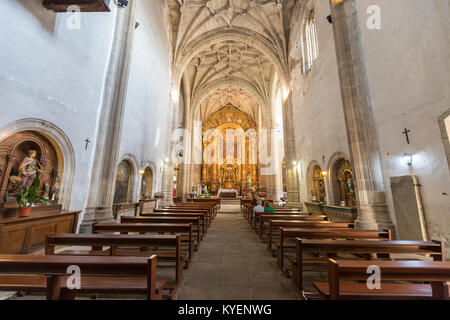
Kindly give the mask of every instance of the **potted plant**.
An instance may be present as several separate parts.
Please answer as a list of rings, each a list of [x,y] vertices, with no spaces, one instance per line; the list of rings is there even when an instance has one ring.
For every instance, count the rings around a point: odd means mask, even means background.
[[[19,205],[19,217],[28,217],[30,214],[32,208],[35,204],[40,202],[43,203],[48,204],[47,199],[43,195],[43,191],[39,189],[40,181],[38,173],[34,180],[32,185],[28,188],[24,186],[16,188],[15,193],[15,198]]]

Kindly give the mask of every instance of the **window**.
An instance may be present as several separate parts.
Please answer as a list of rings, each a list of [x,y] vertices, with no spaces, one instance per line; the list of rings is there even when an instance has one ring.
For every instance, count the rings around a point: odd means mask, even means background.
[[[312,9],[305,17],[303,26],[302,35],[302,44],[303,66],[303,72],[305,76],[309,70],[310,70],[314,62],[318,57],[318,47],[317,32],[315,22],[315,15]]]

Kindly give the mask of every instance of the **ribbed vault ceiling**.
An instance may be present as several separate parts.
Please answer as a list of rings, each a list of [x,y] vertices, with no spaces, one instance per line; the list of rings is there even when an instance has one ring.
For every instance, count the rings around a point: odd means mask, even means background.
[[[258,106],[271,104],[271,89],[274,80],[283,77],[287,69],[287,40],[289,35],[290,17],[296,0],[166,0],[169,9],[174,70],[175,79],[179,78],[183,89],[185,101],[192,108],[199,108],[201,120],[230,102],[252,116],[257,123]]]

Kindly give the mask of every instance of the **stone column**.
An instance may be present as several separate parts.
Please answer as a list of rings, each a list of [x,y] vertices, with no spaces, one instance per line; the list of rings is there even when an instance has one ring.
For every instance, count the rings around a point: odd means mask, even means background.
[[[167,206],[173,204],[173,183],[175,159],[172,158],[172,152],[177,142],[172,140],[172,134],[177,126],[177,114],[179,106],[179,102],[172,99],[170,99],[169,104],[170,109],[169,114],[169,123],[166,140],[166,158],[164,162],[164,166],[162,186],[162,193],[164,194],[164,198],[161,201],[161,206]]]
[[[126,8],[117,7],[114,36],[105,83],[103,103],[101,108],[99,126],[96,138],[95,155],[93,162],[91,178],[89,189],[89,195],[80,230],[82,232],[89,232],[91,225],[95,222],[108,222],[113,221],[112,207],[114,197],[115,181],[119,156],[123,116],[132,54],[135,25],[135,13],[137,0],[132,0]]]
[[[293,118],[292,94],[290,92],[283,105],[284,135],[285,152],[286,172],[286,183],[287,187],[288,201],[289,205],[296,205],[300,204],[299,180],[296,166],[293,162],[297,161],[296,156],[296,150],[294,129]]]
[[[330,0],[339,77],[348,141],[355,179],[358,214],[356,224],[357,228],[364,229],[393,228],[385,200],[385,190],[384,186],[372,104],[369,89],[368,80],[362,48],[361,35],[355,3],[355,0]]]

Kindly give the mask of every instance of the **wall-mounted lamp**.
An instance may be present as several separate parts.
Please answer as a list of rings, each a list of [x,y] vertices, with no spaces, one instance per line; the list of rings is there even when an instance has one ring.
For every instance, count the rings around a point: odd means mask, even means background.
[[[297,161],[293,161],[292,164],[294,166],[298,165],[297,164]]]
[[[404,155],[402,157],[403,162],[407,165],[410,166],[412,165],[412,155],[407,153],[404,153]]]
[[[139,175],[143,176],[145,173],[145,169],[139,169]]]
[[[321,172],[322,176],[325,176],[323,177],[327,176],[327,170],[326,172],[325,170]]]
[[[169,163],[170,159],[169,158],[165,158],[164,161],[165,163]]]

